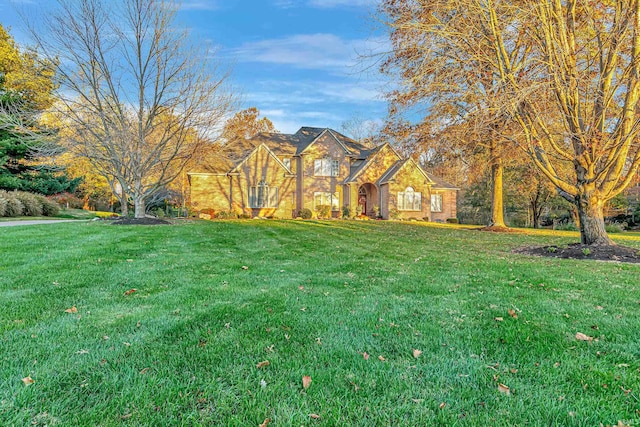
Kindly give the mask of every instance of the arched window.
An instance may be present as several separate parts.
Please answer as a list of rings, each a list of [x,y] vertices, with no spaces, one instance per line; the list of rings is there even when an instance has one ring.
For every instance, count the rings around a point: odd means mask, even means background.
[[[412,211],[422,211],[422,192],[416,192],[410,185],[402,192],[398,192],[397,205],[397,210]]]

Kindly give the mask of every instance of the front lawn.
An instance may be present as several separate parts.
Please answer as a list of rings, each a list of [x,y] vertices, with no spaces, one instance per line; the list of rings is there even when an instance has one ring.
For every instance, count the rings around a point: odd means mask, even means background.
[[[564,244],[578,241],[577,233],[534,232],[501,234],[479,232],[455,226],[438,226],[414,223],[335,221],[186,221],[172,226],[112,226],[101,221],[1,229],[0,248],[0,327],[2,332],[0,370],[0,425],[99,426],[212,425],[259,426],[269,418],[268,426],[425,426],[429,425],[510,426],[560,425],[564,426],[637,425],[640,421],[640,265],[540,258],[510,253],[513,248],[526,245]],[[620,243],[640,249],[640,236],[622,233]],[[311,386],[303,388],[302,376],[311,376]]]

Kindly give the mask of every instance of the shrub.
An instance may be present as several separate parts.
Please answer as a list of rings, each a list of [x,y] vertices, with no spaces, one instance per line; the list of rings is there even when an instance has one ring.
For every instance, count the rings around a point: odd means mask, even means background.
[[[622,233],[627,228],[627,224],[623,222],[610,222],[605,224],[605,229],[607,233]]]
[[[55,202],[44,196],[36,195],[40,201],[42,205],[42,215],[47,216],[55,216],[59,215],[60,211],[60,206]]]
[[[448,223],[454,224],[458,224],[459,222],[458,218],[447,218],[446,221]]]
[[[43,212],[42,202],[38,198],[35,194],[24,192],[18,191],[14,193],[16,197],[23,205],[23,214],[26,216],[41,216]]]
[[[7,200],[0,196],[0,217],[4,216],[7,204]]]
[[[49,199],[57,203],[57,204],[66,208],[78,209],[82,209],[84,205],[84,201],[80,198],[72,194],[68,193],[61,193],[53,196]]]
[[[331,206],[329,205],[319,205],[318,207],[317,205],[318,217],[321,218],[330,218],[331,216]]]
[[[239,216],[236,213],[228,211],[219,211],[215,216],[215,218],[220,219],[235,219]]]
[[[344,206],[341,208],[342,214],[342,218],[350,218],[351,216],[351,210],[349,206]]]
[[[310,209],[306,208],[303,208],[305,209],[301,209],[298,213],[299,214],[297,215],[303,219],[311,219],[312,217],[312,212]]]
[[[393,220],[395,220],[399,219],[400,215],[399,209],[393,208],[389,210],[389,218]]]
[[[573,222],[562,222],[564,223],[559,223],[555,228],[556,230],[567,231],[578,231],[578,229],[575,223]]]
[[[0,191],[0,197],[6,200],[6,204],[5,209],[4,216],[9,217],[17,217],[23,215],[24,206],[20,201],[15,195],[15,192]]]

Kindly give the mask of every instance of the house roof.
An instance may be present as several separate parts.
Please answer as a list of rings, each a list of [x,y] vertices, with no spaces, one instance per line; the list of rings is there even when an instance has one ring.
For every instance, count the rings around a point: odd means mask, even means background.
[[[350,175],[344,182],[353,182],[370,166],[375,163],[377,154],[387,145],[395,152],[389,144],[383,144],[374,148],[370,148],[330,128],[302,127],[294,134],[270,133],[260,133],[249,139],[235,139],[223,145],[217,150],[213,150],[200,161],[200,166],[192,173],[219,174],[224,174],[232,172],[262,146],[276,159],[287,172],[292,173],[285,165],[281,163],[279,157],[298,156],[323,135],[330,135],[345,151],[347,156],[352,157],[361,163],[352,170]],[[424,172],[412,159],[402,159],[396,152],[399,160],[393,165],[379,178],[378,182],[382,184],[390,181],[409,161],[414,163],[427,179],[433,182],[432,187],[436,189],[459,189],[453,185],[431,174]]]
[[[335,140],[345,151],[347,155],[359,159],[367,159],[376,149],[370,149],[362,144],[334,130],[328,128],[302,127],[294,134],[270,133],[260,133],[249,139],[235,139],[222,146],[202,164],[197,172],[212,173],[223,173],[235,168],[245,158],[259,146],[264,143],[274,155],[282,157],[299,155],[323,135],[327,134]]]
[[[429,179],[434,182],[432,186],[432,188],[437,189],[442,189],[459,190],[459,188],[452,184],[434,175],[427,172],[425,172]]]

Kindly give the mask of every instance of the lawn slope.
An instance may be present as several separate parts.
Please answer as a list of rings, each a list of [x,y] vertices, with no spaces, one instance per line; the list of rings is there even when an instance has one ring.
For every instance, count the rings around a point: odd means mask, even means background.
[[[477,232],[459,227],[387,222],[321,221],[227,221],[223,222],[187,222],[170,226],[113,226],[103,223],[75,223],[2,229],[0,244],[0,319],[0,425],[220,425],[257,426],[269,418],[269,426],[310,425],[489,425],[493,426],[635,424],[639,421],[640,359],[640,265],[537,258],[510,253],[513,248],[526,245],[566,244],[578,240],[576,234],[543,232],[498,234]],[[640,249],[640,237],[626,234],[622,243]],[[310,388],[303,389],[302,376],[312,377]],[[26,386],[21,379],[30,378],[35,382]]]

